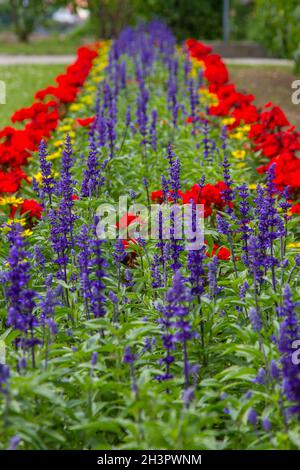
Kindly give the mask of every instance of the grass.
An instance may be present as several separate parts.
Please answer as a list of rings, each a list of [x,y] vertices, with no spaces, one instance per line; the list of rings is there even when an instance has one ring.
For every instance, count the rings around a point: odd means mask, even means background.
[[[46,38],[33,38],[27,43],[20,43],[13,37],[4,35],[3,38],[1,34],[0,41],[0,54],[23,55],[63,55],[74,54],[76,49],[84,43],[91,42],[94,40],[90,38],[83,39],[80,37],[62,37],[58,35],[54,35]]]
[[[283,109],[291,123],[296,126],[299,131],[300,127],[300,119],[299,106],[293,104],[291,100],[292,89],[290,84],[297,78],[293,73],[293,68],[288,66],[252,66],[230,65],[228,67],[230,74],[231,81],[235,83],[238,89],[247,93],[253,93],[256,97],[254,103],[258,106],[262,106],[269,101],[271,101]]]
[[[62,73],[65,69],[65,65],[13,65],[8,66],[0,66],[0,79],[6,83],[6,105],[0,105],[0,128],[10,124],[10,118],[13,113],[20,108],[32,105],[35,92],[40,89],[49,85],[54,84],[54,80],[57,74]]]

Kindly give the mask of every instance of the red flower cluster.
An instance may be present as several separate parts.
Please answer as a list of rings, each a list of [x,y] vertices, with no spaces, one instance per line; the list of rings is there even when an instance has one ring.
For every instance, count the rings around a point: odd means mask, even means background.
[[[236,127],[243,121],[248,124],[256,122],[259,118],[259,114],[255,106],[251,104],[254,99],[254,95],[247,95],[237,91],[234,84],[228,83],[229,79],[228,71],[226,66],[219,55],[210,53],[211,49],[202,44],[197,41],[189,39],[186,44],[191,56],[203,62],[205,66],[204,76],[209,83],[209,91],[216,94],[219,102],[218,105],[211,106],[209,111],[211,115],[224,116],[230,116],[235,117],[236,121],[230,128]]]
[[[22,180],[29,182],[27,175],[19,168],[16,168],[12,171],[6,172],[0,171],[0,194],[7,193],[14,193],[18,191],[20,187]]]
[[[36,149],[36,146],[29,136],[27,130],[17,130],[11,127],[12,126],[7,126],[0,131],[0,168],[2,167],[3,170],[11,168],[18,168],[23,165],[27,163],[27,160],[30,155],[30,153]]]
[[[30,219],[37,218],[35,219],[39,219],[41,218],[42,210],[43,210],[42,206],[35,201],[36,200],[31,200],[25,199],[21,205],[19,206],[13,206],[11,211],[10,218],[14,218],[17,211],[18,209],[21,215],[27,214]]]
[[[179,191],[179,195],[181,199],[183,204],[188,204],[192,201],[196,204],[204,204],[204,218],[208,217],[212,214],[214,209],[217,210],[222,210],[226,206],[226,202],[223,195],[225,190],[228,190],[228,188],[224,182],[220,181],[213,185],[207,184],[202,187],[198,184],[193,185],[193,187],[189,190],[184,191],[186,192]],[[158,190],[151,193],[151,200],[156,203],[160,204],[164,202],[164,198],[162,190]],[[169,200],[171,203],[172,199],[172,193],[170,193]]]
[[[124,233],[125,229],[131,226],[133,227],[137,224],[142,226],[143,222],[140,217],[132,213],[128,213],[121,217],[120,222],[117,222],[116,227]],[[231,253],[225,246],[220,247],[214,243],[211,252],[207,252],[205,256],[211,257],[215,255],[221,260],[226,260],[230,259]],[[128,248],[133,248],[134,244],[138,246],[138,241],[133,238],[128,239],[123,239],[122,242],[125,250],[130,249]],[[159,194],[156,194],[160,192],[158,191],[152,193],[152,200],[155,200],[155,194],[160,198]],[[204,241],[205,245],[208,245],[206,241]]]
[[[22,169],[23,166],[27,164],[28,158],[36,151],[42,138],[49,138],[53,130],[57,127],[59,119],[65,111],[65,104],[74,101],[79,90],[82,86],[92,66],[92,61],[97,55],[96,49],[89,47],[80,47],[77,52],[77,58],[75,62],[67,68],[66,73],[58,76],[56,79],[58,86],[48,88],[39,92],[35,96],[37,100],[43,100],[45,96],[52,94],[54,99],[44,103],[39,101],[27,108],[23,108],[14,113],[11,119],[13,123],[25,122],[25,127],[21,130],[8,126],[0,130],[0,194],[5,193],[14,193],[19,190],[23,179],[29,182],[28,178]],[[33,216],[39,218],[38,213],[33,207],[35,201],[24,202],[24,212],[28,212]],[[27,209],[29,202],[31,204],[29,212]]]
[[[133,228],[137,225],[142,225],[143,223],[142,219],[137,215],[129,212],[127,214],[123,215],[120,219],[116,224],[116,226],[119,231],[119,236],[123,236],[127,234],[126,229]],[[130,239],[122,239],[122,244],[123,242],[124,249],[132,248],[132,244],[134,245],[138,245],[138,244],[137,240],[133,238],[128,238]]]
[[[230,259],[231,253],[229,249],[225,247],[224,246],[220,247],[214,243],[213,246],[211,253],[210,255],[207,251],[206,255],[212,257],[216,255],[218,259],[227,261],[228,260]],[[207,246],[207,242],[205,241],[204,242]]]
[[[228,188],[225,183],[220,181],[213,185],[207,184],[202,187],[196,183],[190,190],[188,190],[184,193],[181,192],[180,195],[184,204],[188,204],[192,201],[196,204],[204,204],[204,216],[205,218],[213,214],[213,210],[222,210],[226,206],[226,202],[224,198],[224,191],[229,189]]]
[[[0,131],[0,161],[0,165],[3,169],[10,168],[18,168],[26,164],[32,152],[36,150],[42,138],[49,137],[52,130],[56,128],[58,122],[59,116],[56,103],[52,101],[45,104],[41,103],[35,103],[30,107],[21,109],[14,114],[11,119],[13,123],[24,121],[29,121],[22,130],[17,130],[10,126],[6,127]]]
[[[251,127],[249,136],[253,141],[255,151],[259,151],[266,157],[270,159],[269,163],[256,168],[259,173],[266,172],[270,165],[275,164],[275,177],[274,182],[279,190],[283,190],[288,185],[291,196],[299,197],[300,193],[300,159],[296,156],[296,152],[300,150],[300,133],[295,131],[293,126],[289,128],[290,124],[283,112],[278,106],[273,106],[272,103],[268,103],[263,111],[261,112],[259,122]]]
[[[299,214],[300,216],[300,205],[298,202],[296,205],[295,203],[291,210],[292,213],[295,214]]]
[[[275,163],[275,183],[280,191],[288,185],[292,196],[300,197],[300,160],[295,153],[300,150],[300,133],[296,132],[294,127],[288,128],[290,124],[281,108],[268,102],[260,112],[253,103],[254,96],[241,93],[237,91],[234,84],[228,83],[229,77],[226,67],[219,56],[211,53],[211,48],[193,39],[189,39],[186,43],[187,48],[192,57],[204,62],[205,66],[204,74],[209,83],[209,91],[215,93],[218,98],[218,104],[210,107],[209,111],[211,115],[235,117],[235,122],[227,128],[230,130],[240,125],[240,123],[251,124],[251,129],[248,136],[254,143],[254,151],[260,151],[263,156],[270,159],[269,164],[258,167],[258,173],[266,172],[271,164]]]
[[[76,118],[76,122],[77,122],[79,126],[84,127],[89,127],[95,120],[95,116],[91,116],[93,117],[83,118]]]
[[[35,94],[36,99],[42,100],[49,95],[53,96],[60,102],[65,103],[69,103],[74,101],[80,88],[84,83],[88,75],[91,68],[93,59],[98,56],[96,50],[86,47],[80,47],[77,52],[77,58],[75,62],[67,68],[66,74],[57,75],[56,81],[58,85],[56,86],[51,86],[39,91]]]
[[[220,56],[217,54],[211,54],[212,50],[213,49],[193,39],[188,39],[186,42],[186,46],[192,57],[204,62],[205,66],[205,70],[204,75],[207,80],[213,85],[213,88],[218,89],[218,87],[222,85],[228,81],[228,72],[226,67]]]

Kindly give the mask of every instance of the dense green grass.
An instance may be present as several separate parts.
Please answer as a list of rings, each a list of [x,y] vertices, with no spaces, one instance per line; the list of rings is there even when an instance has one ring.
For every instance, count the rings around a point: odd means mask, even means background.
[[[92,38],[83,39],[80,37],[61,37],[58,35],[40,39],[33,39],[26,43],[22,43],[8,38],[0,41],[0,54],[27,55],[45,55],[49,54],[58,55],[73,54],[77,47],[78,47],[84,43],[93,41]]]
[[[2,127],[10,124],[10,118],[14,111],[22,107],[30,106],[32,104],[35,92],[40,89],[54,83],[56,75],[63,72],[66,66],[64,65],[18,65],[14,66],[0,66],[0,79],[6,83],[6,105],[0,105],[0,127]]]

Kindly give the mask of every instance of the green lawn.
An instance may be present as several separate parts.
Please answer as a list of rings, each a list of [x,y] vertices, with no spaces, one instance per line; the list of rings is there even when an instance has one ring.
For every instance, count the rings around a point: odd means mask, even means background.
[[[6,83],[6,105],[0,105],[0,128],[10,124],[10,117],[13,113],[15,111],[22,107],[30,106],[32,104],[35,92],[49,85],[54,84],[54,80],[57,75],[65,70],[66,65],[17,65],[13,66],[0,66],[0,79]]]
[[[76,49],[84,43],[95,41],[91,38],[69,37],[62,37],[58,35],[54,35],[46,38],[33,38],[27,43],[20,43],[13,37],[4,35],[0,35],[0,54],[24,55],[62,55],[75,54]]]

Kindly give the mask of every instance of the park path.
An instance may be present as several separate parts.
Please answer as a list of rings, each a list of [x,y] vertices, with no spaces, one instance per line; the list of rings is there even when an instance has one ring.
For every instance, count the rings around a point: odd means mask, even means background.
[[[32,65],[36,64],[41,65],[66,64],[72,63],[75,59],[75,55],[15,55],[4,55],[0,54],[0,66],[13,65]]]
[[[43,65],[62,64],[69,64],[75,60],[75,56],[71,55],[8,55],[0,54],[0,65],[28,65],[39,64]],[[224,58],[225,63],[229,65],[252,65],[254,66],[261,65],[282,66],[293,65],[293,61],[282,59],[256,58]]]
[[[260,66],[258,65],[267,66],[269,65],[274,66],[291,66],[293,65],[293,61],[285,59],[263,58],[224,58],[224,62],[229,65],[243,65]]]

